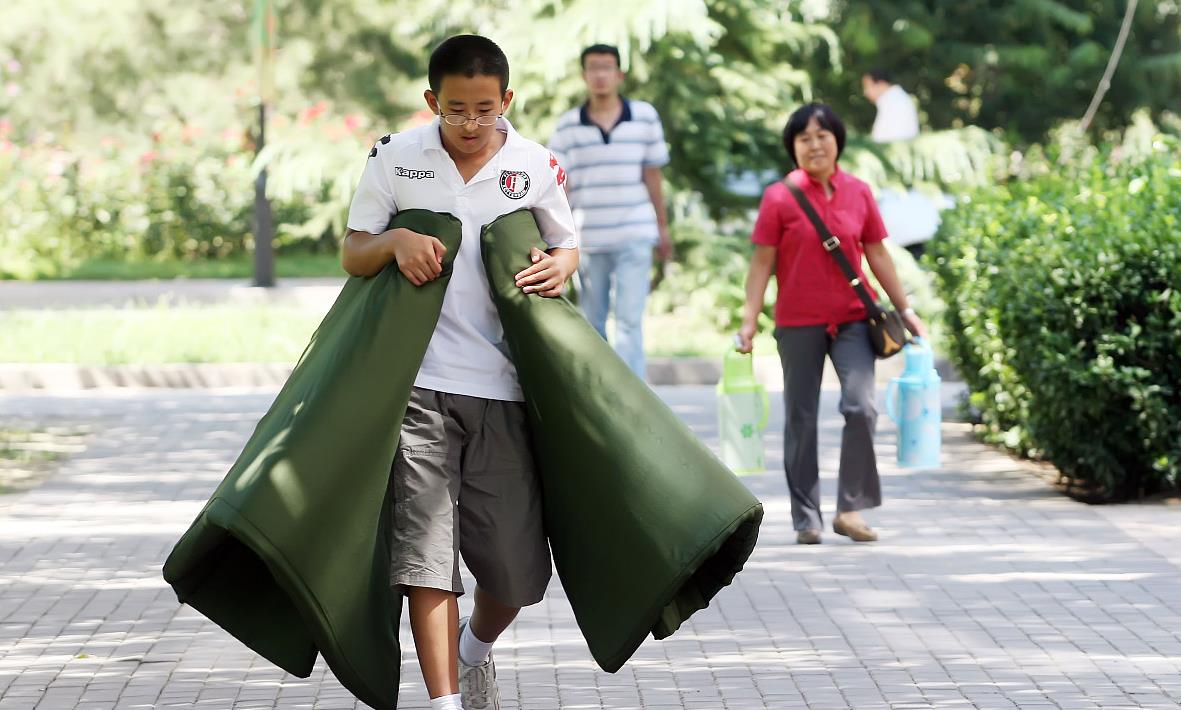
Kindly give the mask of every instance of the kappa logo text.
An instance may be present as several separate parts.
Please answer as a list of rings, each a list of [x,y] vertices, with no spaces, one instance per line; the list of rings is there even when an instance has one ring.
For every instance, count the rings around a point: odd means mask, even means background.
[[[433,179],[436,173],[432,170],[413,170],[397,166],[395,168],[395,175],[399,177],[404,177],[412,180],[421,179]]]

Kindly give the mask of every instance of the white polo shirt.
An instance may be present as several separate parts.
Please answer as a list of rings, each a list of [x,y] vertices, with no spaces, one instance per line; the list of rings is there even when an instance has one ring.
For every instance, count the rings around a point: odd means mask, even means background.
[[[876,142],[882,143],[916,138],[919,133],[919,126],[917,109],[910,95],[897,84],[893,84],[879,96],[876,102],[876,114],[870,137]]]
[[[571,210],[561,184],[565,174],[546,148],[520,136],[506,119],[500,119],[496,128],[507,134],[505,144],[466,185],[442,143],[438,118],[433,123],[382,138],[373,148],[350,206],[348,228],[375,234],[385,231],[392,216],[399,210],[416,208],[452,214],[462,222],[462,239],[437,324],[414,385],[442,392],[515,402],[524,400],[481,260],[480,230],[498,217],[525,207],[533,210],[543,238],[550,247],[576,248],[577,243]],[[522,270],[530,264],[527,254],[521,254]]]
[[[621,115],[611,131],[604,131],[590,119],[587,106],[569,110],[560,117],[549,146],[569,175],[568,191],[580,240],[580,249],[585,253],[607,251],[638,242],[655,244],[659,238],[657,215],[643,178],[644,167],[664,167],[670,160],[660,119],[654,107],[646,102],[621,98],[623,103]]]

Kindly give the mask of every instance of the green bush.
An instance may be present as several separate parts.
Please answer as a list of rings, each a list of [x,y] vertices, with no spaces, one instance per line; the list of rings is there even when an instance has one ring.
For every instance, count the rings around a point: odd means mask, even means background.
[[[243,155],[239,141],[197,141],[179,134],[142,139],[83,142],[68,149],[54,143],[10,144],[0,152],[0,277],[28,278],[56,274],[86,259],[115,258],[130,260],[163,259],[191,259],[226,256],[244,251],[249,240],[252,187],[249,155]]]
[[[938,287],[947,306],[945,317],[948,353],[967,382],[988,439],[1053,463],[1071,481],[1082,485],[1089,496],[1118,500],[1175,488],[1181,483],[1181,264],[1181,164],[1178,141],[1160,137],[1143,156],[1109,150],[1076,152],[1069,164],[1044,162],[1022,179],[975,192],[948,215],[931,248]]]
[[[0,278],[29,278],[62,276],[81,263],[94,260],[194,262],[241,256],[253,250],[252,219],[255,168],[253,148],[243,127],[228,127],[216,132],[178,123],[148,136],[74,136],[60,142],[47,135],[22,143],[9,140],[9,128],[0,120]],[[292,120],[278,115],[272,120],[273,146],[313,145],[317,154],[331,155],[341,169],[327,173],[315,161],[287,159],[269,167],[269,190],[280,251],[334,251],[343,227],[348,201],[371,143],[359,118],[326,113],[326,105],[316,104]]]

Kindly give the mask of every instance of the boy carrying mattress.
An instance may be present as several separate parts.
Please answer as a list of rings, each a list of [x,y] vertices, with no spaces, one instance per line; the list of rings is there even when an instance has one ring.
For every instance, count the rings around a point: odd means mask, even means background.
[[[512,100],[507,59],[498,46],[482,36],[465,35],[448,38],[431,54],[425,101],[437,118],[430,124],[381,138],[372,150],[350,207],[341,263],[351,276],[372,276],[392,261],[416,287],[441,276],[446,249],[440,240],[402,228],[386,230],[392,216],[402,210],[420,209],[453,214],[462,223],[462,238],[438,321],[414,384],[391,474],[393,539],[391,580],[408,598],[410,623],[432,710],[482,710],[500,708],[491,647],[523,607],[541,601],[551,575],[550,556],[543,528],[540,490],[530,448],[522,394],[480,256],[480,229],[500,216],[525,207],[532,211],[549,250],[521,254],[533,264],[515,276],[518,288],[545,297],[557,297],[578,263],[574,223],[562,184],[566,176],[546,148],[519,135],[503,115]],[[476,579],[474,614],[459,621],[457,596],[463,593],[458,561],[461,554]]]
[[[395,710],[400,682],[399,626],[405,598],[432,709],[496,709],[500,702],[489,648],[521,609],[542,599],[553,565],[592,657],[608,674],[620,670],[647,638],[667,639],[730,583],[754,550],[763,510],[756,498],[624,362],[560,293],[579,258],[561,168],[543,148],[520,137],[501,116],[512,98],[504,54],[483,37],[461,36],[445,41],[431,57],[427,103],[439,117],[433,124],[380,139],[371,152],[351,208],[342,257],[349,278],[289,377],[224,478],[168,556],[161,571],[177,597],[286,672],[305,679],[321,657],[344,686],[371,707]],[[457,617],[459,555],[476,577],[475,614],[461,622]]]

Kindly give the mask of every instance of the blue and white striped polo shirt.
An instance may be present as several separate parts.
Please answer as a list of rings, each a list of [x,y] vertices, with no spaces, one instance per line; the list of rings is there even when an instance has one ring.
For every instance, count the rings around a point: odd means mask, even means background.
[[[644,167],[662,167],[670,161],[659,116],[650,104],[642,101],[623,99],[623,108],[619,122],[607,133],[590,120],[586,106],[568,111],[560,117],[549,146],[566,172],[568,192],[582,251],[590,253],[609,250],[638,240],[655,244],[659,237],[656,214],[642,176]]]

